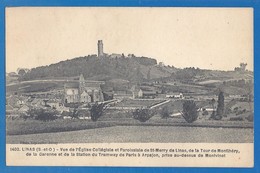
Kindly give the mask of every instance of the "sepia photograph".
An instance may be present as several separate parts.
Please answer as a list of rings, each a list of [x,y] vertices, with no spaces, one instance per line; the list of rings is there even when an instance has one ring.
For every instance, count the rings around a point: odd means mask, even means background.
[[[160,143],[211,143],[242,144],[254,142],[254,115],[253,22],[253,8],[165,8],[102,7],[13,7],[6,9],[6,76],[6,144],[70,144],[99,143],[135,143],[139,144]]]

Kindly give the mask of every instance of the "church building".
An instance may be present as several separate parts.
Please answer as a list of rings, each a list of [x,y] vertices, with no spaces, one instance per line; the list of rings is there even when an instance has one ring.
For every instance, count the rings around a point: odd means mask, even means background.
[[[82,74],[81,74],[78,81],[66,83],[64,86],[65,95],[64,96],[64,102],[67,103],[84,103],[99,102],[104,101],[103,94],[100,86],[102,82],[98,81],[86,81],[83,76]]]

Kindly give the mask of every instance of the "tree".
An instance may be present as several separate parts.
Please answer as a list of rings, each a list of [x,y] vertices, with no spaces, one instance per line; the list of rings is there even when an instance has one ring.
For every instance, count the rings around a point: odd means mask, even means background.
[[[77,108],[74,108],[72,114],[70,114],[72,118],[75,118],[73,119],[78,118],[78,113]]]
[[[18,75],[22,76],[26,74],[26,71],[24,69],[20,69],[18,72]]]
[[[168,105],[167,105],[162,108],[160,112],[161,116],[161,118],[166,118],[166,119],[170,117],[170,116],[174,111],[174,104],[172,103]]]
[[[218,103],[217,107],[216,114],[213,118],[216,120],[218,120],[222,119],[222,117],[224,114],[224,94],[221,90],[218,96]]]
[[[47,110],[40,108],[32,108],[34,109],[30,109],[27,113],[29,115],[31,116],[29,117],[36,119],[34,120],[47,121],[51,121],[57,119],[57,116],[55,116],[57,113],[57,111],[51,110]]]
[[[141,122],[145,122],[151,118],[152,117],[152,113],[151,112],[148,108],[142,108],[138,109],[135,109],[133,112],[133,118],[139,120]]]
[[[99,117],[101,117],[103,114],[105,109],[105,105],[104,103],[98,104],[97,102],[92,105],[91,106],[90,110],[91,120],[93,121],[97,121]]]
[[[198,116],[198,112],[197,109],[198,109],[195,102],[192,100],[187,100],[189,101],[185,101],[183,104],[183,110],[182,115],[187,122],[190,123],[191,123],[197,120]]]
[[[210,103],[212,106],[212,111],[211,118],[214,118],[216,113],[215,110],[215,102],[216,102],[214,98],[213,97],[211,101],[210,102]]]
[[[161,118],[168,118],[170,116],[170,112],[168,107],[166,106],[162,108],[160,114],[161,114]]]

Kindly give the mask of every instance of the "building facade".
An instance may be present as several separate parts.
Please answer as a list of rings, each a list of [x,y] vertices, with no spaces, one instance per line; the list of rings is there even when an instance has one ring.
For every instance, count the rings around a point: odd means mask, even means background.
[[[99,102],[104,101],[103,94],[100,85],[101,85],[100,82],[96,81],[86,81],[83,76],[84,75],[80,75],[79,80],[76,82],[65,83],[64,90],[65,93],[64,98],[64,102],[67,103],[84,103]]]

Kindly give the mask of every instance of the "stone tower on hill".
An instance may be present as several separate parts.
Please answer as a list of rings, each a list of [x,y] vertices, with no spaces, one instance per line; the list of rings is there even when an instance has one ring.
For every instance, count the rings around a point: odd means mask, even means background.
[[[103,48],[103,44],[102,40],[98,40],[97,47],[98,45],[98,57],[102,57],[104,55]]]

